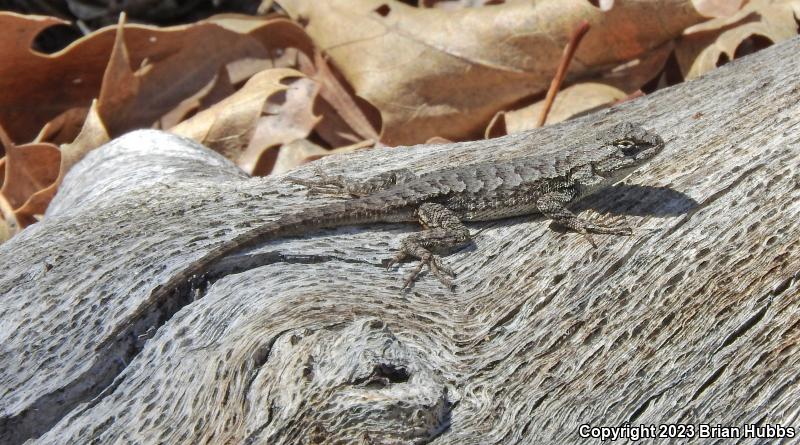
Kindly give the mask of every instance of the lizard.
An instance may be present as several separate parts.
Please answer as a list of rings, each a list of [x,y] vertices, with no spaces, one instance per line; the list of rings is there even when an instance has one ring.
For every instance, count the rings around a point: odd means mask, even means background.
[[[600,224],[578,217],[567,208],[570,204],[622,180],[632,171],[657,155],[665,147],[662,137],[634,123],[622,122],[600,132],[595,143],[551,152],[538,151],[508,160],[490,161],[450,167],[416,175],[408,170],[392,170],[362,182],[339,176],[322,175],[316,179],[289,178],[290,182],[306,187],[310,191],[330,190],[352,198],[320,205],[316,208],[285,214],[272,221],[262,223],[220,244],[151,290],[149,298],[130,315],[132,322],[119,324],[106,338],[95,345],[95,352],[103,359],[94,363],[88,373],[106,377],[116,375],[117,357],[133,355],[142,348],[150,335],[136,335],[138,329],[151,323],[153,318],[168,315],[185,296],[180,292],[188,284],[192,295],[196,280],[234,253],[273,239],[301,235],[326,228],[373,223],[419,222],[425,230],[409,235],[401,241],[400,249],[387,263],[387,267],[415,257],[419,262],[404,282],[403,289],[409,288],[425,266],[444,284],[452,289],[453,272],[435,252],[452,249],[471,242],[470,232],[463,222],[495,220],[517,216],[538,214],[583,235],[595,247],[594,234],[632,235],[631,227]],[[114,387],[109,380],[105,391]]]
[[[578,217],[568,209],[568,205],[620,181],[663,149],[664,143],[660,136],[634,123],[622,122],[598,133],[595,145],[545,154],[534,154],[505,161],[492,161],[451,167],[417,175],[406,169],[392,170],[361,182],[338,176],[329,176],[319,171],[317,179],[286,178],[290,182],[306,187],[310,193],[329,192],[351,198],[343,201],[333,201],[318,208],[285,215],[247,231],[213,249],[155,290],[151,297],[157,300],[234,252],[276,238],[304,235],[315,230],[342,226],[376,223],[419,222],[425,230],[409,235],[401,241],[399,250],[387,263],[387,269],[404,260],[415,259],[419,262],[404,282],[404,289],[409,288],[425,266],[446,286],[451,287],[456,274],[435,253],[454,249],[471,241],[470,232],[463,222],[495,220],[524,215],[541,215],[568,229],[581,234],[596,248],[593,234],[632,235],[632,229],[626,226],[601,224]]]

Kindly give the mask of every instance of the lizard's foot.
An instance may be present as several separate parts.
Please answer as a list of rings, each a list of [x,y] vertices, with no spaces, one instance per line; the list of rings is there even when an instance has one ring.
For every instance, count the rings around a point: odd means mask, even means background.
[[[602,234],[623,235],[628,236],[633,233],[632,229],[625,224],[620,224],[616,221],[607,223],[603,222],[594,222],[577,216],[564,206],[574,198],[574,193],[566,191],[554,192],[544,195],[537,200],[537,207],[542,214],[552,219],[555,223],[581,234],[595,249],[597,246],[591,234]]]
[[[413,283],[421,272],[424,266],[427,265],[432,274],[438,278],[443,284],[449,288],[453,287],[452,279],[455,278],[455,272],[441,260],[441,258],[427,251],[419,258],[419,262],[404,282],[403,289],[409,288]],[[387,269],[411,256],[402,250],[387,262]]]
[[[628,224],[626,218],[622,215],[613,216],[606,214],[599,214],[595,217],[591,217],[589,221],[587,221],[589,230],[593,230],[597,233],[603,233],[623,235],[629,235],[633,232]],[[596,214],[596,211],[591,214]],[[626,231],[629,233],[622,233]]]
[[[388,263],[389,267],[408,258],[416,258],[420,261],[405,282],[403,289],[410,287],[426,264],[432,274],[438,278],[444,285],[451,289],[453,285],[452,280],[455,276],[455,272],[441,261],[440,257],[435,255],[431,252],[449,250],[468,243],[470,239],[469,231],[451,211],[439,203],[422,203],[415,212],[423,226],[428,228],[424,231],[410,235],[403,240],[399,251]]]
[[[615,235],[630,236],[633,232],[631,228],[627,226],[615,226],[598,224],[587,222],[579,227],[572,229],[584,236],[584,237],[595,249],[598,246],[591,235],[592,233],[599,234],[610,234]]]
[[[609,234],[614,235],[629,236],[633,234],[633,230],[627,225],[624,217],[621,216],[613,219],[606,218],[594,219],[599,222],[594,222],[580,219],[580,223],[574,224],[577,226],[575,230],[583,235],[586,240],[596,249],[597,245],[591,235],[591,233],[600,234]]]

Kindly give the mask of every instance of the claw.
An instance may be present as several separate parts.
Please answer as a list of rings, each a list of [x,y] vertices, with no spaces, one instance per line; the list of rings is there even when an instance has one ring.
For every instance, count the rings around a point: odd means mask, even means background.
[[[410,275],[406,279],[402,289],[410,288],[410,286],[416,279],[418,275],[421,271],[426,262],[424,259],[419,261],[418,265],[413,269]]]
[[[632,235],[633,231],[630,227],[618,225],[601,224],[593,223],[589,223],[577,229],[578,233],[582,234],[587,241],[596,249],[597,245],[590,233],[603,234],[607,234],[628,236]]]
[[[437,267],[433,266],[434,262],[429,265],[431,271],[439,280],[444,285],[449,288],[453,288],[453,283],[451,278],[445,275]]]
[[[455,272],[450,267],[443,263],[439,257],[433,256],[429,266],[433,272],[439,276],[439,274],[443,274],[448,276],[451,278],[455,278]]]
[[[453,285],[452,278],[455,278],[455,272],[449,267],[443,264],[438,256],[432,255],[427,255],[421,259],[404,282],[403,289],[407,289],[416,279],[421,272],[424,266],[427,265],[432,274],[437,277],[442,284],[452,289]]]
[[[409,255],[402,251],[398,251],[395,255],[395,256],[389,259],[386,264],[386,268],[387,270],[391,268],[393,266],[400,263],[408,257],[408,256]]]
[[[584,229],[580,232],[584,237],[592,246],[593,248],[597,249],[597,245],[590,233]]]

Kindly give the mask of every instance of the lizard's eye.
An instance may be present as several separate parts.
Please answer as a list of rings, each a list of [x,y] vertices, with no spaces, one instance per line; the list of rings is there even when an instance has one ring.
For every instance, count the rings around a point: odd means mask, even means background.
[[[633,141],[627,139],[623,139],[615,142],[614,144],[617,148],[624,149],[622,150],[631,148],[635,145]]]
[[[615,147],[619,148],[622,152],[623,155],[628,156],[635,156],[637,153],[639,151],[635,142],[631,140],[627,139],[622,139],[614,142]]]

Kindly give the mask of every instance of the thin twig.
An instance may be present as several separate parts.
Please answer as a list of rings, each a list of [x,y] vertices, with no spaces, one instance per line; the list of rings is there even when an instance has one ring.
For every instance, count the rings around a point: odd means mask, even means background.
[[[591,25],[584,19],[575,29],[572,34],[569,42],[565,48],[559,65],[556,73],[550,85],[545,101],[544,107],[540,115],[536,127],[543,126],[553,103],[556,95],[560,88],[566,75],[567,70],[577,48],[580,42],[589,29]]]

